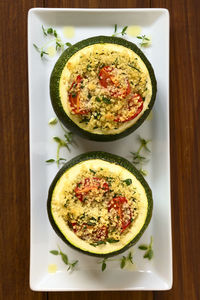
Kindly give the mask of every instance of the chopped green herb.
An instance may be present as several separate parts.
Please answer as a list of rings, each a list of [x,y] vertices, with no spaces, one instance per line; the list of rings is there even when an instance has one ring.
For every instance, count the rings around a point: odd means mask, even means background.
[[[108,98],[104,96],[103,95],[102,100],[105,102],[103,103],[110,104],[111,102],[112,101]]]
[[[95,226],[97,224],[92,222],[87,222],[87,225],[90,226]]]
[[[91,67],[91,65],[89,63],[86,68],[87,68],[88,72]]]
[[[97,102],[101,102],[101,99],[97,96],[95,99]]]
[[[104,241],[96,241],[98,242],[91,243],[89,244],[95,247],[102,244],[106,244],[106,242]]]
[[[94,119],[99,119],[99,118],[101,115],[101,113],[97,111],[98,112],[95,112],[93,116],[94,116]]]
[[[131,185],[132,183],[132,179],[127,179],[122,181],[125,182],[127,186]]]
[[[96,172],[94,170],[90,169],[88,170],[94,174],[96,174]]]
[[[77,93],[73,92],[71,93],[73,94],[71,94],[74,99],[77,95]]]
[[[58,122],[56,118],[51,118],[48,123],[50,125],[56,125]]]
[[[128,64],[128,66],[138,71],[138,72],[142,72],[140,70],[131,64]]]
[[[73,46],[72,45],[70,42],[66,42],[65,45],[69,47]]]
[[[82,120],[78,123],[88,123],[90,120],[90,118],[86,117],[85,115],[83,118],[82,116]]]
[[[113,238],[107,238],[107,240],[106,241],[110,243],[115,243],[119,242],[119,240],[111,239]]]

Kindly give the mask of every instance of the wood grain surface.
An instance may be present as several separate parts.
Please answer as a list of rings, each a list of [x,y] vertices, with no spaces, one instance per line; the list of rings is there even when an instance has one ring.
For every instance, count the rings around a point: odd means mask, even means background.
[[[140,1],[136,0],[41,0],[0,0],[0,29],[1,33],[0,62],[0,131],[1,135],[0,152],[1,156],[0,181],[0,277],[0,300],[25,300],[33,299],[38,300],[59,300],[66,299],[77,300],[81,299],[86,300],[115,300],[125,299],[144,300],[189,300],[200,300],[200,261],[199,256],[200,242],[200,185],[199,181],[200,157],[200,70],[199,62],[200,48],[200,0],[181,0],[177,1],[151,0]],[[172,221],[173,229],[173,263],[174,281],[172,290],[164,292],[95,292],[45,293],[37,293],[29,290],[29,232],[30,218],[29,207],[30,203],[29,190],[29,153],[27,63],[27,11],[32,7],[83,7],[112,8],[159,7],[168,8],[171,16],[171,24],[170,97],[171,170]]]

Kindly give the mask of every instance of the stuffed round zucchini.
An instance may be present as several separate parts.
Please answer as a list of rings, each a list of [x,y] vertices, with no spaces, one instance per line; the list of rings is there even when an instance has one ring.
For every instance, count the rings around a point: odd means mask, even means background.
[[[90,255],[106,257],[112,256],[120,253],[126,250],[137,242],[150,222],[152,211],[153,203],[151,190],[143,177],[133,165],[124,158],[105,152],[89,152],[76,157],[64,165],[62,169],[58,172],[51,185],[49,191],[47,206],[49,219],[53,228],[63,241],[78,250]]]
[[[50,82],[50,94],[53,107],[59,119],[66,127],[80,135],[89,139],[100,141],[111,141],[125,136],[132,132],[141,125],[148,115],[155,101],[157,87],[154,72],[150,63],[140,49],[134,44],[121,38],[116,37],[98,36],[81,41],[65,50],[57,62],[52,72]]]

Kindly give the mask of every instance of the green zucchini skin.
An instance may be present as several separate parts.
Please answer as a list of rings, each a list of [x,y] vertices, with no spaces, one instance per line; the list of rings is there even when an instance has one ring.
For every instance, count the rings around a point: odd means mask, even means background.
[[[124,137],[128,135],[134,131],[142,124],[149,114],[154,104],[156,96],[157,90],[157,84],[155,76],[154,71],[150,63],[144,54],[135,44],[124,39],[123,38],[107,36],[98,36],[90,38],[81,41],[77,43],[65,50],[56,63],[50,77],[50,92],[51,102],[54,110],[58,118],[63,124],[67,128],[71,131],[77,134],[90,140],[101,141],[111,141],[119,139]],[[59,93],[59,83],[62,71],[70,57],[74,55],[78,51],[82,49],[87,46],[95,44],[102,44],[104,43],[109,43],[121,45],[134,51],[143,61],[148,69],[152,84],[152,96],[148,108],[138,120],[135,124],[118,134],[111,134],[107,135],[103,134],[95,134],[82,129],[73,122],[67,115],[63,109]]]
[[[50,186],[48,196],[47,205],[47,209],[49,220],[53,228],[57,234],[66,244],[75,249],[79,251],[88,255],[99,257],[105,257],[105,258],[117,255],[127,250],[137,242],[140,238],[144,232],[148,225],[150,221],[152,216],[153,204],[152,192],[148,184],[144,178],[136,168],[126,159],[116,155],[110,153],[98,151],[88,152],[80,155],[72,159],[68,162],[59,170]],[[92,253],[88,251],[85,251],[71,244],[65,237],[59,229],[53,218],[51,210],[51,204],[52,196],[55,186],[57,182],[64,173],[69,169],[75,165],[83,161],[91,160],[92,159],[99,159],[107,161],[111,163],[114,163],[123,167],[130,171],[136,178],[140,181],[144,188],[147,196],[148,202],[148,209],[146,219],[144,224],[142,228],[130,243],[120,250],[105,254]]]

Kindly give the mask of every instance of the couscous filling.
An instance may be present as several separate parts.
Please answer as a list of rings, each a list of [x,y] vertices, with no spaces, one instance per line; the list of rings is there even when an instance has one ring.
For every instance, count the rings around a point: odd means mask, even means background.
[[[78,175],[70,185],[65,187],[63,198],[62,207],[60,207],[60,216],[71,230],[78,237],[94,247],[101,244],[112,243],[116,243],[134,226],[134,222],[137,218],[138,214],[138,204],[140,200],[140,196],[133,184],[130,178],[123,180],[120,173],[111,173],[107,168],[99,168],[95,170],[89,169],[89,170],[83,167],[80,171]]]
[[[146,97],[149,95],[149,73],[142,69],[137,56],[128,56],[126,51],[118,53],[118,51],[111,51],[103,47],[99,48],[94,47],[93,51],[80,55],[79,59],[75,65],[72,65],[70,61],[67,63],[67,67],[70,71],[70,75],[67,86],[68,102],[68,107],[71,115],[76,115],[77,123],[81,124],[84,123],[86,128],[91,131],[97,129],[103,132],[110,130],[117,130],[125,123],[135,119],[138,115],[142,113]]]

